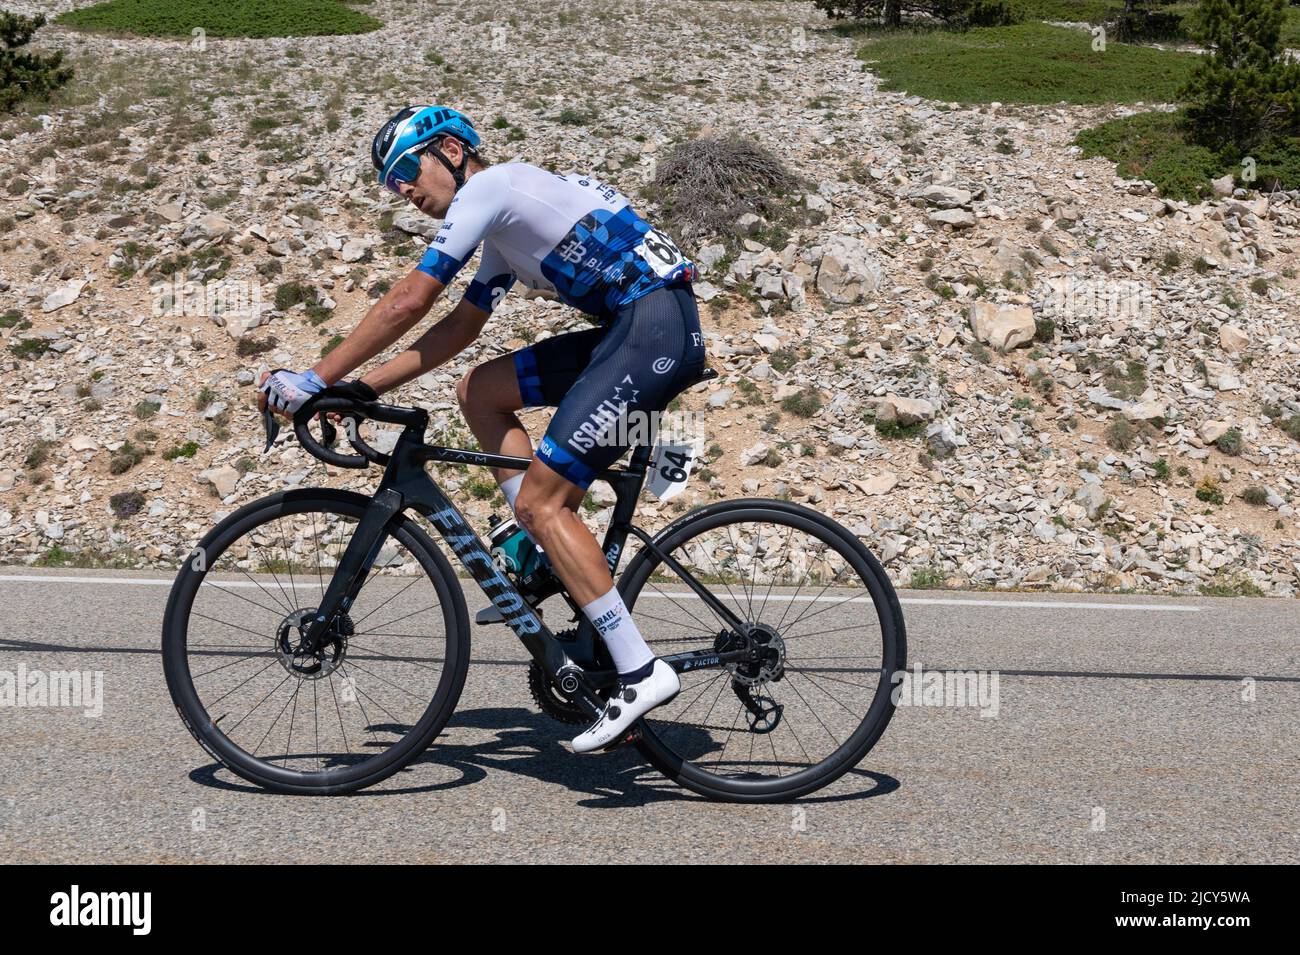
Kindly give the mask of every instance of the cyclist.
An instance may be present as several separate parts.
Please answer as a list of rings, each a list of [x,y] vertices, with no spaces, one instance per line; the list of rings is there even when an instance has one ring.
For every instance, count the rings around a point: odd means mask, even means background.
[[[277,370],[260,381],[261,403],[290,414],[313,394],[341,380],[412,330],[480,246],[480,265],[458,304],[406,350],[349,385],[366,398],[402,385],[451,359],[477,338],[493,310],[514,283],[548,291],[598,322],[597,327],[555,336],[474,367],[458,383],[457,394],[465,419],[485,452],[533,458],[526,471],[498,469],[493,473],[514,515],[526,534],[549,559],[552,568],[602,637],[620,674],[619,686],[594,724],[572,741],[576,752],[590,752],[618,743],[636,720],[680,691],[676,672],[649,649],[614,585],[601,547],[576,512],[594,476],[628,450],[620,424],[661,410],[702,372],[706,356],[691,284],[697,270],[668,237],[638,216],[617,189],[586,174],[557,175],[521,161],[491,166],[479,150],[480,138],[469,119],[452,108],[419,105],[398,111],[374,136],[371,155],[381,183],[420,211],[443,222],[417,267],[379,300],[344,341],[307,372]],[[541,406],[557,408],[536,453],[516,411]]]

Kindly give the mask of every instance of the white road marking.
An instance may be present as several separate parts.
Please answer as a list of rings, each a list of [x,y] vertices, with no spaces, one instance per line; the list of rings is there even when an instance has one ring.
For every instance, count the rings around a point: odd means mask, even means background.
[[[0,575],[0,581],[29,581],[43,583],[93,583],[97,584],[110,583],[129,585],[162,586],[168,586],[172,585],[172,580],[140,579],[130,578],[53,576],[31,575]]]
[[[1100,603],[1032,600],[1021,601],[1017,600],[977,598],[913,598],[901,597],[899,603],[922,605],[947,605],[1066,609],[1097,609],[1131,611],[1154,611],[1199,612],[1207,608],[1196,606],[1153,604]],[[767,600],[772,601],[834,601],[836,597],[821,597],[773,594]],[[640,594],[638,600],[647,597],[665,597],[702,599],[694,592],[655,592]],[[866,603],[871,601],[870,597],[839,598],[841,603]],[[761,597],[755,596],[753,600],[758,601]]]
[[[946,605],[1024,608],[1170,612],[1200,612],[1208,608],[1193,605],[1105,603],[1074,601],[1060,601],[949,597],[919,598],[904,598],[899,601],[905,605]],[[0,582],[74,583],[83,584],[116,584],[134,586],[171,586],[173,581],[168,579],[19,575],[0,575]],[[829,602],[852,603],[870,603],[870,597],[809,596],[772,594],[767,599],[771,601],[808,602],[818,600]],[[645,592],[640,597],[692,599],[700,599],[694,592]],[[223,587],[255,588],[264,586],[251,581],[219,581]]]

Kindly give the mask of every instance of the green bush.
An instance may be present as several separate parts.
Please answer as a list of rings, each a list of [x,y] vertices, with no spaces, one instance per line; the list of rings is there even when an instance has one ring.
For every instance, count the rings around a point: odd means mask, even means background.
[[[56,443],[46,439],[38,439],[29,449],[25,459],[25,466],[29,469],[37,469],[47,462],[50,454]]]
[[[118,475],[127,472],[141,461],[150,452],[135,445],[131,441],[127,441],[111,456],[109,468],[111,474]]]
[[[1116,163],[1117,174],[1129,178],[1149,179],[1156,185],[1163,197],[1194,201],[1210,193],[1210,180],[1223,174],[1227,166],[1211,149],[1191,143],[1185,116],[1181,113],[1147,112],[1110,121],[1078,133],[1073,142],[1081,147],[1084,158],[1104,156]]]
[[[143,36],[177,36],[189,38],[197,25],[213,37],[271,37],[355,34],[373,31],[383,25],[379,20],[350,8],[338,0],[275,0],[274,4],[262,0],[108,0],[61,14],[57,22],[90,31],[127,32]]]
[[[25,339],[10,343],[9,349],[17,357],[30,360],[37,358],[44,354],[49,347],[49,343],[43,339]]]
[[[908,439],[922,435],[926,428],[925,422],[919,421],[909,425],[902,425],[895,421],[875,421],[875,428],[879,437],[890,440]]]
[[[1274,139],[1253,151],[1253,157],[1256,161],[1256,179],[1250,185],[1263,191],[1300,189],[1300,136],[1282,136]]]
[[[312,285],[297,281],[288,281],[278,285],[275,294],[274,305],[277,310],[286,311],[299,303],[316,304],[319,300],[319,291]]]
[[[125,519],[133,516],[143,509],[146,502],[145,496],[141,491],[133,490],[112,495],[109,500],[110,507],[115,516],[121,519]]]
[[[198,450],[198,446],[196,442],[190,441],[170,448],[162,454],[165,460],[174,460],[180,458],[190,458],[194,457]]]
[[[1239,495],[1244,502],[1253,506],[1262,506],[1266,504],[1268,495],[1264,488],[1254,485],[1246,487]]]
[[[250,357],[266,353],[274,348],[278,343],[274,336],[269,336],[264,339],[260,339],[249,337],[241,338],[236,345],[236,354],[240,357]]]
[[[1224,498],[1218,481],[1210,476],[1206,476],[1196,485],[1195,495],[1198,500],[1208,503],[1219,505],[1224,504]]]
[[[941,567],[935,565],[932,565],[912,571],[909,584],[910,589],[919,590],[937,589],[943,587],[946,577]]]
[[[965,4],[962,21],[965,26],[975,27],[1006,26],[1021,22],[1026,18],[1022,8],[1006,0],[971,0]]]
[[[1114,420],[1105,430],[1105,439],[1108,446],[1119,451],[1129,451],[1137,441],[1137,433],[1133,426],[1128,420],[1121,417]]]
[[[811,417],[818,413],[822,407],[822,400],[818,392],[811,388],[805,388],[795,394],[787,396],[782,402],[782,409],[797,416],[806,418]]]
[[[1220,597],[1259,597],[1264,596],[1264,591],[1254,583],[1244,571],[1233,573],[1222,568],[1208,584],[1202,585],[1198,588],[1201,595]]]
[[[1177,11],[1155,9],[1151,0],[1128,0],[1113,22],[1113,34],[1116,40],[1128,43],[1158,42],[1185,39],[1187,35],[1183,15]]]
[[[833,19],[867,19],[878,20],[887,26],[896,27],[901,26],[904,13],[920,15],[919,20],[933,19],[957,26],[988,26],[1005,25],[1023,20],[1025,15],[1021,7],[1006,0],[814,0],[814,5]]]
[[[63,66],[63,52],[35,53],[21,51],[38,29],[47,22],[44,14],[31,17],[0,11],[0,113],[8,112],[21,101],[28,98],[44,99],[71,79],[73,72],[71,68]]]
[[[1214,442],[1218,450],[1222,453],[1232,456],[1240,455],[1243,443],[1241,431],[1237,428],[1230,428]]]

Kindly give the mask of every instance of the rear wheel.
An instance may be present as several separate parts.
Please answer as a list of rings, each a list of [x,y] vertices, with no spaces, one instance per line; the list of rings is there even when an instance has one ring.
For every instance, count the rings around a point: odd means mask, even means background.
[[[202,540],[177,576],[166,608],[162,648],[165,673],[172,698],[185,724],[206,751],[243,778],[278,793],[337,794],[355,791],[384,779],[420,755],[448,721],[463,687],[469,659],[468,621],[463,596],[447,560],[415,521],[401,513],[390,519],[370,572],[353,602],[335,623],[323,645],[308,652],[302,645],[303,627],[320,603],[339,560],[370,501],[361,495],[322,488],[281,493],[252,503],[227,517]]]
[[[863,544],[840,525],[810,508],[779,501],[742,500],[706,507],[664,530],[655,542],[740,619],[737,628],[697,596],[671,567],[644,547],[620,578],[620,591],[652,649],[659,657],[701,650],[703,668],[686,667],[680,671],[681,693],[642,719],[638,746],[654,766],[675,782],[714,799],[753,802],[785,801],[824,787],[860,762],[880,738],[893,714],[892,676],[905,668],[905,627],[896,594],[883,569]],[[712,666],[708,654],[746,650],[744,660]]]

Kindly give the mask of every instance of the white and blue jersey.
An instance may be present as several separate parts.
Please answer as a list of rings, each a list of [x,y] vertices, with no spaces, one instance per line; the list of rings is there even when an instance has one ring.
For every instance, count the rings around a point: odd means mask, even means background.
[[[586,174],[557,175],[526,163],[508,163],[487,168],[470,177],[456,195],[443,222],[417,268],[446,285],[482,245],[481,264],[464,297],[472,304],[490,313],[516,280],[531,289],[552,290],[564,303],[601,320],[610,320],[620,307],[671,283],[695,279],[695,267],[668,237],[637,215],[626,198],[613,187]]]

